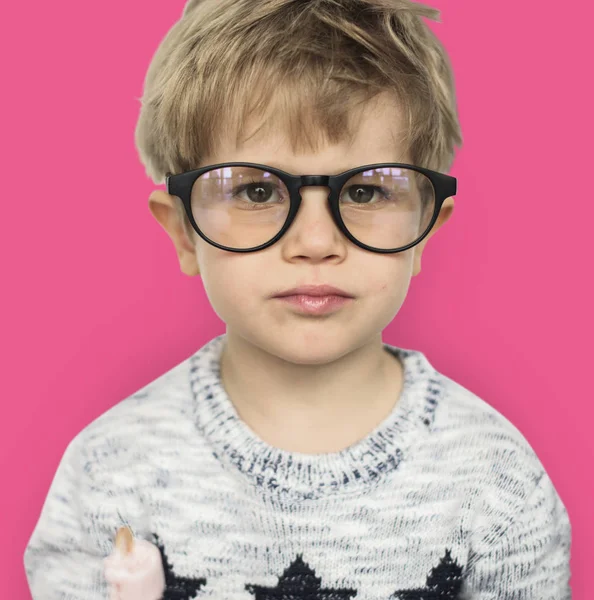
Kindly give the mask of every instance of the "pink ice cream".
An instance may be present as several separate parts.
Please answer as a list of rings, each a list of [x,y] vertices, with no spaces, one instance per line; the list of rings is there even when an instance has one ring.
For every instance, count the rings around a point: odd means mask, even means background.
[[[104,559],[104,574],[110,589],[110,600],[161,600],[166,587],[160,551],[154,544],[142,539],[133,539],[127,528],[125,531],[119,530],[113,552]]]

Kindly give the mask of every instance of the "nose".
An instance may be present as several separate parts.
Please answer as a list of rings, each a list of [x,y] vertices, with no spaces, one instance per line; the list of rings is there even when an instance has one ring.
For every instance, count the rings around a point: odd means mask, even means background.
[[[346,240],[334,221],[328,200],[330,191],[330,187],[319,185],[305,185],[300,188],[301,202],[297,215],[284,237],[283,253],[288,260],[303,259],[314,261],[333,259],[338,260],[345,256]]]

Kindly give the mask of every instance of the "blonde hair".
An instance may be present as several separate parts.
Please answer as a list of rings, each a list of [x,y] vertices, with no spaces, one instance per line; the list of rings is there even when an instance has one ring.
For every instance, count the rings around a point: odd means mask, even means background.
[[[245,125],[252,116],[264,118],[263,127],[284,127],[295,153],[307,148],[315,152],[320,142],[338,143],[352,137],[358,109],[381,92],[392,92],[403,110],[405,128],[400,134],[413,164],[448,172],[454,159],[454,145],[461,146],[462,138],[457,113],[453,73],[444,47],[420,17],[439,21],[440,11],[410,0],[188,0],[180,20],[169,30],[156,52],[146,75],[140,113],[135,133],[136,146],[148,176],[156,183],[163,183],[167,172],[178,173],[198,168],[202,160],[216,150],[219,139],[235,134],[237,143],[245,137]]]

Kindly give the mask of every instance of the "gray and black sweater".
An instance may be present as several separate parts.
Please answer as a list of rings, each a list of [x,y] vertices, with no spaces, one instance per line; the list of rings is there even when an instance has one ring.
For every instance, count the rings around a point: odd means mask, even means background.
[[[564,505],[537,456],[518,429],[486,402],[434,369],[422,352],[384,344],[385,349],[400,357],[404,365],[404,388],[391,414],[365,438],[338,453],[311,455],[285,451],[265,443],[240,419],[220,380],[219,360],[226,336],[221,335],[136,393],[115,405],[76,435],[65,450],[23,558],[33,600],[108,600],[102,560],[112,551],[115,530],[129,524],[135,535],[154,542],[161,551],[167,586],[163,600],[209,599],[220,600],[438,600],[470,598],[480,600],[569,600],[571,525]]]

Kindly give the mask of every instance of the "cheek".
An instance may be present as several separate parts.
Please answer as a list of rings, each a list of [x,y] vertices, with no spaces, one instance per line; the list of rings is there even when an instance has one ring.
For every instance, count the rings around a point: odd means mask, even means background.
[[[258,297],[258,281],[262,280],[255,273],[253,267],[241,260],[242,256],[236,253],[228,253],[213,247],[214,253],[209,249],[202,250],[199,261],[203,285],[206,293],[213,308],[221,318],[231,312],[253,311],[252,305]]]
[[[228,303],[232,301],[237,304],[243,304],[248,302],[253,292],[249,289],[249,280],[244,272],[231,268],[229,264],[222,264],[210,263],[207,268],[203,282],[208,294],[218,301]]]
[[[359,269],[360,274],[365,272],[366,276],[362,283],[368,295],[376,297],[378,300],[383,299],[392,299],[401,295],[403,290],[406,291],[411,280],[413,264],[412,256],[402,252],[400,255],[386,255],[382,257],[374,257],[381,259],[378,261],[374,261],[373,264],[361,265]]]
[[[371,300],[383,305],[391,305],[402,297],[403,293],[405,294],[408,286],[408,281],[404,277],[394,274],[389,278],[383,278],[370,284],[367,295]]]

